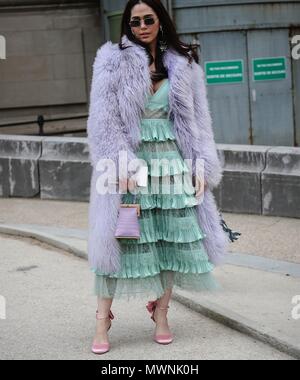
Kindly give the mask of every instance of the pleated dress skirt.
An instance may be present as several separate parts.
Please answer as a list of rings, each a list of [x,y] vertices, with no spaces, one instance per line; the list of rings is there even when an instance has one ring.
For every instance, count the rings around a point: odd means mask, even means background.
[[[201,229],[197,217],[196,207],[199,202],[195,196],[195,190],[192,185],[192,181],[183,180],[184,174],[189,172],[189,168],[183,158],[177,145],[172,122],[168,117],[169,105],[169,80],[165,79],[161,86],[154,95],[150,95],[141,122],[141,131],[142,141],[136,154],[148,167],[148,188],[139,188],[134,193],[129,191],[122,195],[122,203],[134,203],[136,193],[136,203],[141,204],[141,215],[139,219],[141,231],[141,238],[137,240],[133,239],[119,239],[122,248],[121,261],[121,268],[118,273],[106,274],[94,270],[95,276],[94,292],[98,297],[109,298],[153,297],[158,299],[170,288],[176,287],[193,292],[216,290],[222,288],[212,273],[214,266],[209,260],[202,241],[206,236]]]

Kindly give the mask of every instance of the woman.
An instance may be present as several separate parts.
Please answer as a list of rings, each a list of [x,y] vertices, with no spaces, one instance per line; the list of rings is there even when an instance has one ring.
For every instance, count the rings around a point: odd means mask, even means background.
[[[214,267],[221,264],[227,249],[228,240],[222,228],[212,189],[218,186],[223,175],[214,140],[203,72],[193,46],[181,43],[172,21],[162,3],[156,0],[131,0],[127,4],[123,17],[121,39],[119,44],[106,43],[99,49],[94,63],[88,124],[88,138],[93,169],[91,188],[88,249],[90,266],[95,273],[95,293],[98,297],[97,330],[92,349],[93,353],[100,354],[109,351],[108,331],[114,316],[111,311],[112,299],[127,296],[155,294],[156,300],[148,302],[147,307],[156,326],[154,340],[161,344],[169,344],[174,340],[168,324],[167,314],[172,291],[174,286],[197,291],[218,289],[218,285],[211,273]],[[149,169],[149,180],[161,187],[160,193],[138,193],[141,206],[141,237],[139,241],[119,240],[114,237],[120,203],[131,203],[137,186],[137,177],[120,175],[120,151],[125,151],[128,166],[133,159],[144,160]],[[120,186],[115,193],[100,194],[95,187],[99,176],[97,163],[108,158],[115,164]],[[178,178],[188,172],[193,180],[193,192],[184,191],[180,194],[175,193]],[[165,171],[149,166],[151,159],[172,158],[178,163]],[[171,194],[163,194],[163,180],[170,179]],[[204,175],[197,169],[196,160],[204,161]],[[192,160],[191,166],[186,166],[184,160]],[[140,174],[138,167],[130,174]]]

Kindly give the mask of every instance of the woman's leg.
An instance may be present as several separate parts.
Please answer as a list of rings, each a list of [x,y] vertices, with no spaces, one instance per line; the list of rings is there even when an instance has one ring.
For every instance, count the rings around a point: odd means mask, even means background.
[[[172,293],[173,288],[171,288],[167,290],[166,291],[162,297],[158,299],[157,306],[159,306],[155,309],[154,318],[156,322],[156,329],[155,334],[158,335],[167,335],[171,333],[168,323],[167,315],[168,311],[167,307],[169,306],[170,301]],[[162,309],[159,308],[164,308]]]
[[[173,289],[174,288],[171,288],[167,290],[166,291],[162,297],[158,299],[158,306],[162,308],[167,308],[169,305]]]
[[[95,343],[99,344],[103,343],[107,343],[109,342],[108,337],[108,331],[107,331],[109,327],[111,322],[109,318],[105,318],[107,319],[101,319],[96,321],[96,328]],[[99,317],[108,317],[112,305],[113,299],[111,298],[102,298],[98,297],[98,307]]]

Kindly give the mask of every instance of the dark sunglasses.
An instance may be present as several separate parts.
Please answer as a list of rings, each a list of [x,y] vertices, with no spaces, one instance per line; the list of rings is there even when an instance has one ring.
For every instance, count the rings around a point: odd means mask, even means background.
[[[144,21],[145,25],[149,26],[155,24],[156,19],[155,19],[152,17],[146,17],[148,18],[144,18]],[[141,19],[134,19],[136,20],[131,20],[129,23],[129,24],[132,28],[135,27],[140,27],[141,25]]]

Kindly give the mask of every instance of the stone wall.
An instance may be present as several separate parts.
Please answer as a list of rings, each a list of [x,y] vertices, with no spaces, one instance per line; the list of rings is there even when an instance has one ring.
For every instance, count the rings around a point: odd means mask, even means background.
[[[102,23],[98,0],[86,1],[20,0],[8,1],[0,0],[0,34],[6,38],[6,59],[0,61],[0,86],[1,90],[0,103],[0,116],[1,122],[19,120],[40,114],[47,116],[82,113],[87,111],[93,61],[98,47],[103,44],[102,31]]]
[[[71,138],[12,136],[0,136],[0,197],[38,197],[42,199],[73,201],[88,201],[89,197],[92,168],[90,163],[88,143],[86,138]],[[300,148],[258,146],[244,145],[231,145],[217,144],[218,150],[224,169],[224,175],[222,183],[214,192],[220,210],[229,212],[251,214],[280,216],[300,218]]]

